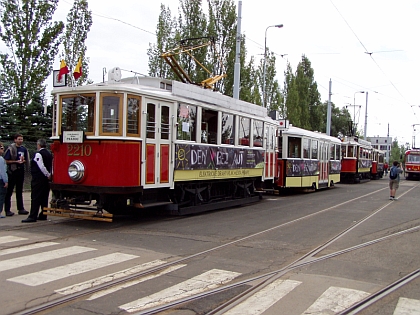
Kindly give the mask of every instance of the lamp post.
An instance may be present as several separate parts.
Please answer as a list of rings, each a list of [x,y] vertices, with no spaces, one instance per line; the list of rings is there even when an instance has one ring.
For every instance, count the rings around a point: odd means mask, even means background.
[[[355,109],[356,105],[355,98],[356,93],[365,93],[365,91],[356,91],[354,94],[354,110],[353,123],[354,127],[353,125],[354,132],[353,130],[353,136],[355,136],[356,130],[355,131],[356,126],[355,119]]]
[[[267,54],[266,50],[267,44],[266,46],[267,38],[267,30],[272,27],[281,28],[283,27],[283,24],[279,24],[275,25],[272,25],[267,27],[265,31],[265,40],[264,51],[264,55],[263,74],[263,107],[266,107],[266,94],[265,96],[266,90],[265,92],[266,84],[265,80],[266,76],[266,60]]]

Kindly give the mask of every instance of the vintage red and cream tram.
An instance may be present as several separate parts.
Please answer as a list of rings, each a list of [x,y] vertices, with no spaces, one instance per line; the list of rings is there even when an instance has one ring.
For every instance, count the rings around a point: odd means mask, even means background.
[[[420,149],[412,149],[406,151],[404,157],[403,163],[405,178],[408,179],[420,178]]]
[[[121,79],[121,71],[114,67],[107,82],[83,86],[55,88],[52,93],[55,100],[52,151],[54,155],[52,190],[54,196],[49,213],[58,213],[60,209],[94,209],[115,214],[136,211],[151,205],[164,204],[174,213],[191,213],[255,201],[260,198],[259,187],[263,187],[265,182],[272,186],[276,172],[276,136],[279,123],[267,116],[265,108],[225,96],[219,93],[190,84],[150,77],[140,77]]]
[[[372,158],[371,175],[371,179],[379,179],[383,177],[384,171],[384,166],[385,154],[383,151],[373,148],[372,149]]]
[[[278,141],[278,147],[277,174],[275,182],[276,186],[282,188],[311,188],[315,189],[331,187],[340,181],[341,160],[341,142],[338,138],[332,137],[322,133],[309,131],[299,128],[290,125],[290,126],[279,134]]]
[[[343,140],[341,145],[342,151],[341,169],[340,178],[341,182],[354,183],[358,183],[362,180],[369,180],[371,175],[372,159],[372,148],[371,143],[365,140],[354,137],[345,137]]]

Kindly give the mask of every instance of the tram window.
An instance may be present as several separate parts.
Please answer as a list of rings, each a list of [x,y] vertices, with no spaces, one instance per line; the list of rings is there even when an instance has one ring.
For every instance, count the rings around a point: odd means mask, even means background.
[[[169,139],[170,128],[169,119],[169,107],[167,106],[161,106],[161,131],[160,135],[161,139]]]
[[[140,97],[132,96],[129,95],[127,99],[127,134],[133,136],[139,136],[140,134],[140,109],[141,99]]]
[[[240,117],[239,130],[239,143],[240,145],[249,146],[250,132],[250,118]]]
[[[354,157],[354,147],[351,145],[350,144],[347,148],[347,157]]]
[[[336,160],[340,160],[341,145],[335,145],[336,154],[335,158]]]
[[[235,134],[235,116],[231,114],[226,113],[222,113],[222,128],[221,133],[222,131],[221,138],[222,144],[234,144]]]
[[[283,138],[284,137],[280,136],[276,139],[278,139],[278,158],[281,159],[283,158]]]
[[[303,158],[309,159],[310,157],[310,150],[311,140],[306,138],[304,138],[303,141]]]
[[[146,132],[146,137],[150,139],[154,139],[155,138],[156,124],[156,115],[155,111],[156,105],[152,103],[148,103],[147,106],[147,113]]]
[[[312,149],[312,153],[311,158],[314,159],[318,159],[318,141],[316,140],[312,140],[311,143]]]
[[[94,119],[95,99],[95,95],[91,94],[79,95],[69,96],[65,96],[61,98],[61,131],[83,131],[87,134],[93,134],[94,130]]]
[[[196,116],[197,110],[196,106],[187,105],[183,104],[178,104],[177,123],[178,124],[177,129],[177,139],[180,140],[196,141]]]
[[[335,160],[335,146],[334,144],[330,144],[330,160]]]
[[[121,134],[120,126],[121,110],[121,106],[122,94],[101,94],[101,109],[102,118],[101,116],[102,124],[102,133]]]
[[[201,129],[202,134],[201,141],[202,143],[217,144],[217,138],[218,116],[218,112],[216,111],[203,108],[202,111],[202,131]]]
[[[270,136],[266,138],[269,139],[270,139],[269,144],[269,149],[270,149],[274,150],[275,148],[275,129],[276,128],[272,127],[270,129]]]
[[[302,145],[301,143],[302,139],[297,137],[288,137],[288,158],[301,158],[301,149]]]
[[[256,147],[262,147],[263,145],[263,123],[262,121],[254,120],[253,123],[253,146]]]

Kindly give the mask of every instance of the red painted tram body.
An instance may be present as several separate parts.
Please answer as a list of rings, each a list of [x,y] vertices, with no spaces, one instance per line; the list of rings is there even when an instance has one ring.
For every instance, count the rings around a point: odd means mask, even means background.
[[[340,182],[354,183],[358,183],[363,180],[368,180],[371,178],[372,158],[372,148],[371,143],[362,139],[358,139],[357,137],[346,137],[342,142],[341,146],[342,150],[341,170],[340,177]]]
[[[51,209],[64,209],[69,208],[105,210],[113,214],[137,211],[143,207],[165,204],[174,213],[184,213],[197,212],[255,201],[261,198],[260,190],[267,186],[272,187],[277,168],[277,140],[279,123],[266,115],[266,109],[256,105],[233,99],[210,90],[180,82],[148,77],[121,79],[117,68],[108,82],[76,87],[60,87],[53,90],[55,101],[52,151],[54,155],[52,189],[54,197]]]
[[[403,162],[404,172],[406,179],[416,179],[420,178],[420,149],[410,149],[412,150],[407,150],[405,153]]]

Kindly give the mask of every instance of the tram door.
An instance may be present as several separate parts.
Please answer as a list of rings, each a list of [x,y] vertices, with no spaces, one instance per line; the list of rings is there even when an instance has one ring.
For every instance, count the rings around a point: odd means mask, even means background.
[[[319,172],[319,184],[328,184],[328,162],[329,164],[328,155],[328,143],[327,143],[320,141],[320,157],[319,161],[320,165]]]
[[[143,174],[142,183],[145,188],[150,187],[169,187],[169,180],[171,175],[170,160],[170,148],[171,130],[170,126],[171,108],[172,103],[166,103],[150,99],[146,99],[146,138],[144,152]]]

